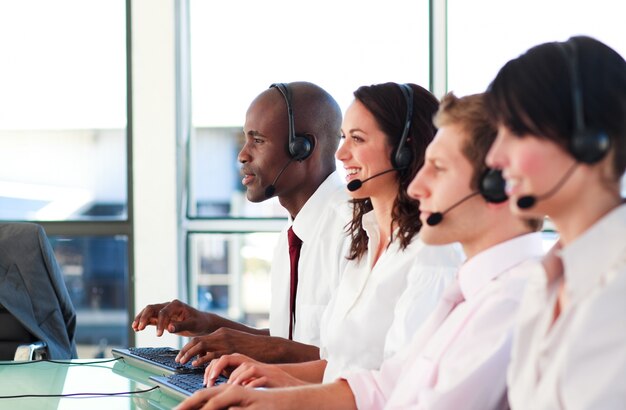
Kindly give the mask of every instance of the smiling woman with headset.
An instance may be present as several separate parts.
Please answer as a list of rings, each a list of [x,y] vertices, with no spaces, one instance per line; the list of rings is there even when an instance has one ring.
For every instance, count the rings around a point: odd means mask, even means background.
[[[347,228],[352,240],[347,263],[340,283],[322,317],[320,356],[322,360],[305,363],[274,365],[264,365],[240,355],[223,356],[208,367],[206,378],[209,384],[226,368],[238,367],[230,376],[230,383],[274,387],[331,381],[346,371],[360,369],[377,369],[385,357],[390,356],[410,341],[413,334],[435,306],[443,289],[452,278],[461,261],[460,249],[453,246],[427,246],[417,237],[421,226],[417,201],[407,196],[407,187],[424,163],[424,153],[436,131],[431,119],[438,107],[437,99],[427,90],[417,85],[387,83],[361,87],[354,93],[355,99],[347,111],[342,126],[344,140],[335,157],[343,162],[354,211],[352,221]],[[411,292],[411,304],[396,305],[404,292]]]
[[[514,210],[522,216],[549,215],[560,234],[560,240],[541,264],[537,264],[523,302],[509,370],[509,400],[512,408],[566,408],[609,409],[624,408],[626,401],[626,319],[626,206],[620,194],[620,180],[626,168],[626,63],[620,55],[602,43],[589,37],[574,37],[563,43],[547,43],[534,47],[502,68],[488,90],[488,99],[493,114],[499,125],[499,133],[488,157],[489,165],[503,170]]]

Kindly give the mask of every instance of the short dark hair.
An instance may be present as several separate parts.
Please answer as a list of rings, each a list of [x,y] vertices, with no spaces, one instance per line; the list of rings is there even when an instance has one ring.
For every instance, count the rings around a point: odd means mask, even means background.
[[[412,152],[412,160],[408,167],[400,170],[396,173],[399,184],[399,189],[392,210],[392,224],[396,223],[399,229],[398,238],[402,249],[406,248],[421,228],[421,222],[419,218],[419,202],[409,197],[407,191],[408,186],[424,163],[424,159],[426,148],[436,133],[436,128],[432,122],[432,118],[436,111],[438,106],[437,98],[429,91],[424,88],[414,84],[407,84],[413,89],[413,110],[410,129],[405,145]],[[364,105],[367,110],[372,114],[377,124],[386,136],[388,145],[392,148],[392,155],[397,149],[405,124],[407,109],[407,103],[399,84],[390,82],[386,83],[360,87],[354,93],[355,99]],[[347,228],[352,240],[349,259],[358,259],[367,251],[368,238],[361,224],[361,219],[363,215],[373,209],[370,199],[357,199],[353,201],[353,219]]]
[[[487,90],[487,109],[496,122],[510,128],[513,133],[520,136],[530,134],[553,141],[567,150],[575,127],[575,119],[573,107],[571,64],[563,50],[564,46],[575,47],[577,62],[577,73],[583,98],[583,119],[587,127],[606,132],[611,140],[613,155],[613,171],[617,179],[626,171],[626,63],[623,57],[602,42],[586,36],[576,36],[564,43],[552,42],[535,46],[519,57],[510,61],[502,67]]]

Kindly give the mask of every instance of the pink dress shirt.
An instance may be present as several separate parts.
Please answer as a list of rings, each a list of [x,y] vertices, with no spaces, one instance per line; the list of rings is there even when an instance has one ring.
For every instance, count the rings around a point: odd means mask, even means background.
[[[540,258],[543,254],[541,233],[532,233],[506,241],[484,251],[465,262],[458,272],[457,279],[445,290],[439,305],[416,334],[410,345],[384,362],[379,371],[365,371],[343,375],[353,391],[358,409],[494,409],[507,408],[505,375],[509,360],[513,325],[526,281],[525,269],[520,264],[525,261]]]

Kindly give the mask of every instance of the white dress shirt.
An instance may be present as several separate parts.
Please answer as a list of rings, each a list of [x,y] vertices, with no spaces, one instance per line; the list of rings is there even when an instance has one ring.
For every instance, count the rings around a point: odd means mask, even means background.
[[[432,251],[442,247],[428,246],[420,252],[431,252],[428,256],[420,258],[409,272],[407,278],[407,285],[394,308],[393,322],[388,331],[385,342],[384,359],[391,357],[410,343],[416,331],[428,317],[438,302],[443,291],[452,281],[462,262],[465,258],[460,244],[456,243],[445,247],[454,251],[447,255],[452,259],[442,260],[441,251]]]
[[[534,270],[520,310],[520,317],[514,340],[512,360],[508,375],[509,399],[513,409],[626,409],[626,205],[622,205],[609,213],[560,252],[564,272],[548,279],[541,263],[534,264]],[[558,290],[564,281],[568,301],[554,322],[554,314]]]
[[[406,327],[397,333],[403,336],[413,334],[435,306],[445,285],[451,281],[461,261],[461,256],[455,246],[427,246],[416,235],[407,248],[402,250],[398,240],[394,240],[383,252],[373,267],[374,257],[380,241],[378,226],[373,211],[363,215],[363,227],[368,237],[368,250],[360,260],[349,261],[336,291],[322,317],[320,357],[328,361],[324,376],[324,382],[334,381],[344,370],[377,369],[383,361],[387,333],[393,321],[396,303],[408,286],[407,277],[410,271],[413,279],[411,293],[416,296],[415,304],[405,307],[412,315],[402,311],[397,314],[403,317],[411,316],[417,320],[412,323],[397,322],[399,328],[401,324]],[[400,346],[401,340],[394,344],[394,348]]]
[[[521,236],[499,244],[480,253],[464,263],[458,273],[458,277],[445,292],[438,306],[418,331],[409,345],[393,357],[384,361],[379,371],[366,371],[345,375],[353,393],[359,409],[475,409],[479,410],[506,408],[506,368],[509,361],[512,329],[527,276],[521,264],[526,260],[540,257],[543,253],[540,233],[534,233]],[[455,305],[446,296],[457,290],[463,301]]]
[[[293,339],[302,343],[319,346],[321,316],[331,297],[331,293],[339,283],[340,274],[347,262],[346,255],[349,239],[345,231],[345,226],[353,217],[346,188],[336,171],[325,180],[304,205],[294,220],[289,222],[281,232],[275,250],[271,268],[271,289],[270,332],[271,336],[288,337],[289,329],[290,262],[288,248],[287,230],[291,225],[295,233],[302,241],[302,245],[298,265],[298,280],[296,302],[296,316]]]

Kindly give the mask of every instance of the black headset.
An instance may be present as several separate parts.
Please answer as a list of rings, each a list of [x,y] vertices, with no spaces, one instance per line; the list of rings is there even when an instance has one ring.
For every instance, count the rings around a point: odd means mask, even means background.
[[[481,176],[479,184],[478,190],[467,195],[450,206],[443,211],[438,212],[434,212],[426,219],[426,224],[430,226],[435,226],[439,224],[443,221],[445,215],[453,209],[479,194],[489,203],[501,203],[509,199],[505,192],[505,181],[500,170],[487,168]]]
[[[404,127],[397,148],[393,154],[391,160],[392,164],[395,169],[403,169],[408,168],[412,161],[413,157],[411,149],[406,144],[411,125],[413,112],[413,90],[411,86],[407,84],[399,84],[399,86],[405,99],[407,108]]]
[[[570,75],[574,124],[573,133],[570,140],[569,151],[577,161],[587,164],[593,164],[603,159],[609,151],[611,141],[607,133],[601,130],[593,129],[586,126],[584,116],[583,95],[578,60],[577,44],[571,39],[563,43],[557,43],[566,60]]]
[[[505,189],[506,182],[502,175],[502,171],[498,169],[487,168],[481,177],[479,184],[479,192],[486,201],[490,203],[500,203],[505,202],[508,198]]]
[[[294,118],[291,100],[291,93],[287,83],[275,83],[270,85],[270,88],[276,88],[281,93],[285,100],[287,108],[288,120],[288,150],[289,154],[293,160],[301,161],[304,160],[310,156],[313,150],[314,145],[311,139],[305,135],[298,135],[295,133]]]

